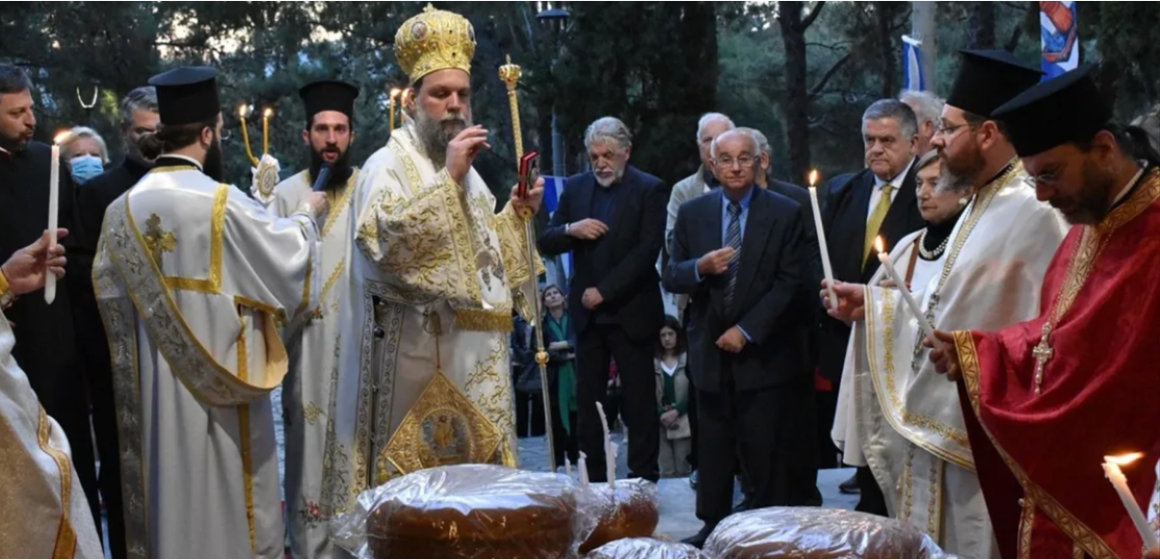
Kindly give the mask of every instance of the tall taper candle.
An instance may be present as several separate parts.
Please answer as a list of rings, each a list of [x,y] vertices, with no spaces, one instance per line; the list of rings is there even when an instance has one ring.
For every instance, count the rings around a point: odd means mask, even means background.
[[[884,246],[881,236],[876,238],[875,245],[880,260],[886,270],[908,306],[916,316],[923,331],[924,338],[933,337],[934,333],[934,329],[919,305],[914,299],[905,282],[894,267],[889,255],[884,250]]]
[[[60,152],[59,143],[65,139],[69,133],[63,132],[55,137],[51,149],[50,166],[50,188],[48,228],[50,238],[49,249],[56,245],[57,241],[58,217],[59,212]],[[45,287],[44,296],[47,304],[51,304],[55,301],[57,283],[55,274],[45,270]]]
[[[812,207],[813,214],[821,256],[825,280],[827,281],[827,289],[832,309],[838,308],[838,299],[832,287],[834,283],[832,268],[828,252],[828,246],[821,216],[819,203],[816,190],[816,184],[818,177],[817,170],[812,170],[809,176],[809,191]]]
[[[616,474],[616,454],[617,448],[611,441],[609,425],[601,402],[597,401],[596,406],[601,421],[603,433],[607,479],[610,487],[615,488]]]
[[[268,140],[269,120],[273,114],[273,110],[268,107],[264,110],[263,117],[263,154],[265,155],[269,153],[268,144],[269,144]]]
[[[397,88],[391,88],[389,95],[389,131],[393,131],[395,129],[396,115],[396,98],[400,95],[400,90]]]
[[[1160,548],[1160,540],[1152,531],[1144,515],[1129,488],[1125,476],[1120,467],[1134,462],[1143,456],[1142,452],[1117,456],[1105,456],[1102,466],[1106,476],[1113,486],[1139,533],[1147,550],[1152,550]]]

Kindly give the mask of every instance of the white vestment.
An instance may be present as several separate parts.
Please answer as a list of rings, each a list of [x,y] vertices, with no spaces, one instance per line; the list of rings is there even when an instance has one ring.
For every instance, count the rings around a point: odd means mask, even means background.
[[[327,422],[334,414],[331,392],[337,383],[341,324],[352,319],[349,311],[343,307],[350,286],[349,280],[354,212],[351,203],[358,174],[356,169],[346,184],[327,192],[329,207],[327,215],[318,221],[322,239],[320,253],[320,280],[324,282],[318,302],[310,311],[302,330],[288,342],[289,370],[283,389],[282,401],[286,441],[285,490],[287,505],[287,521],[292,556],[298,558],[328,558],[344,552],[334,549],[329,537],[328,510],[322,506],[323,464],[327,441]],[[309,171],[303,171],[278,184],[274,191],[273,208],[279,216],[289,216],[301,207],[313,187]]]
[[[113,360],[127,538],[130,557],[275,558],[284,557],[284,527],[270,391],[282,382],[288,366],[279,330],[292,327],[317,298],[317,230],[312,218],[299,213],[292,219],[277,219],[234,187],[218,183],[193,166],[160,164],[108,209],[94,271],[94,280]]]
[[[72,463],[70,446],[61,428],[43,409],[23,372],[10,354],[15,343],[11,326],[0,312],[0,556],[14,558],[105,558],[102,543],[96,531],[91,510]]]
[[[890,514],[929,533],[948,552],[967,557],[993,557],[998,553],[971,452],[955,385],[936,373],[921,340],[917,318],[895,289],[879,287],[882,269],[866,288],[866,320],[854,325],[839,397],[839,411],[832,434],[838,446],[846,451],[847,462],[868,464],[883,491]],[[1038,317],[1042,283],[1049,264],[1068,229],[1059,212],[1036,200],[1035,190],[1025,184],[1023,166],[1019,162],[981,191],[964,211],[950,237],[942,265],[925,283],[912,282],[912,294],[936,329],[950,331],[965,329],[994,330]],[[913,244],[898,243],[894,261],[905,271]]]
[[[528,265],[525,224],[510,205],[496,214],[494,197],[473,169],[462,186],[455,184],[441,164],[438,169],[417,145],[410,125],[393,131],[387,146],[374,153],[360,172],[352,205],[358,215],[348,235],[355,239],[348,297],[351,317],[342,321],[338,384],[323,409],[335,412],[326,419],[327,441],[323,463],[322,508],[328,515],[346,511],[360,492],[404,473],[439,464],[492,462],[515,466],[518,462],[508,340],[512,329],[513,303],[523,312],[534,296],[535,276]],[[537,253],[533,259],[538,274],[543,269]]]

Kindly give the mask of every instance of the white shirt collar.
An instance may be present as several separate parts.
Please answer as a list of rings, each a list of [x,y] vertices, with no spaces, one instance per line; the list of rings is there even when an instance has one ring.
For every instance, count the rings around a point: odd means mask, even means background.
[[[1142,164],[1140,169],[1137,173],[1117,195],[1112,204],[1113,207],[1124,199],[1145,173],[1147,170],[1147,165]]]
[[[201,163],[195,159],[184,155],[176,154],[162,154],[161,158],[162,157],[169,158],[181,159],[187,161],[198,168],[198,170],[204,169]]]
[[[908,165],[903,169],[901,173],[896,176],[889,182],[894,188],[896,193],[901,186],[912,166],[913,166],[916,159],[912,158]],[[881,189],[887,182],[883,180],[876,175],[873,175],[875,182],[875,189]]]

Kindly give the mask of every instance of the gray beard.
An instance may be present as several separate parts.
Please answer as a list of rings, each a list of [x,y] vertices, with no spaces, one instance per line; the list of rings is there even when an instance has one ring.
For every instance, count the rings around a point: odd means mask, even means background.
[[[440,119],[434,119],[421,110],[416,112],[414,123],[417,138],[422,149],[435,165],[437,169],[441,169],[445,164],[449,142],[462,130],[473,125],[470,115],[458,114],[449,114]],[[452,132],[447,131],[443,125],[448,122],[455,122],[460,125],[458,129]]]

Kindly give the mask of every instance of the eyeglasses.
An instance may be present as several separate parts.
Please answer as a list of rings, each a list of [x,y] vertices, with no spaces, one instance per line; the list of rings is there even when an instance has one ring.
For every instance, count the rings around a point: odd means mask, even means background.
[[[1024,183],[1033,189],[1040,185],[1051,186],[1055,184],[1062,172],[1063,168],[1061,167],[1053,171],[1033,176],[1027,176],[1023,178]]]
[[[949,126],[944,123],[937,128],[935,132],[936,135],[949,136],[954,134],[958,130],[969,125],[965,123]]]
[[[742,167],[749,167],[756,161],[755,157],[748,155],[743,155],[736,158],[733,158],[729,156],[722,156],[715,159],[717,165],[724,168],[729,168],[733,167],[735,163],[740,165]]]

